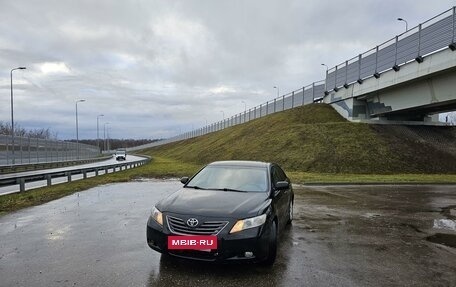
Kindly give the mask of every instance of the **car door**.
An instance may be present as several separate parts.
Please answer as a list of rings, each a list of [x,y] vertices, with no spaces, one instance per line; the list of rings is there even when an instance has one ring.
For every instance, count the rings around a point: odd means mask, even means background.
[[[279,222],[279,226],[284,227],[286,224],[288,212],[288,208],[290,191],[289,189],[283,190],[278,190],[276,187],[277,182],[282,181],[286,181],[287,179],[283,171],[277,166],[273,165],[271,169],[271,178],[275,205]]]

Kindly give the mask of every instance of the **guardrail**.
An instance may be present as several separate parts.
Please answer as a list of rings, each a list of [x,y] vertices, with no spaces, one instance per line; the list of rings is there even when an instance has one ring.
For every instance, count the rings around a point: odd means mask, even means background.
[[[100,152],[98,147],[90,145],[59,140],[42,139],[26,137],[15,136],[14,145],[10,135],[6,135],[0,134],[0,165],[27,164],[56,161],[63,161],[92,158],[98,156]]]
[[[398,71],[402,65],[412,61],[423,62],[426,56],[448,48],[456,52],[456,6],[383,43],[370,50],[327,70],[325,80],[313,83],[300,89],[276,98],[265,103],[223,120],[173,137],[152,143],[126,149],[130,151],[140,150],[200,136],[240,124],[277,112],[320,101],[332,91],[336,92],[342,87],[347,88],[354,83],[362,84],[364,80],[371,77],[380,78],[382,72],[391,70]]]
[[[108,174],[110,169],[113,172],[120,171],[144,165],[150,161],[150,157],[143,158],[145,159],[132,162],[120,162],[112,164],[101,166],[87,167],[83,168],[77,167],[71,169],[59,170],[48,172],[44,171],[40,173],[34,172],[24,172],[16,174],[12,174],[0,175],[0,187],[15,185],[19,185],[19,192],[23,192],[26,191],[25,184],[29,182],[40,181],[47,180],[47,186],[52,186],[52,178],[66,177],[68,182],[72,182],[72,176],[83,174],[83,179],[87,179],[87,173],[94,172],[97,177],[100,171],[104,171],[104,174]]]
[[[403,64],[413,61],[420,63],[424,61],[424,57],[444,49],[456,50],[456,6],[442,13],[373,48],[332,68],[327,71],[325,82],[326,83],[325,94],[329,94],[330,90],[336,92],[342,87],[347,88],[351,84],[357,82],[361,85],[365,79],[373,77],[380,78],[381,74],[386,71],[393,70],[397,72]]]
[[[102,156],[95,158],[75,160],[59,161],[48,162],[36,163],[26,164],[4,165],[0,165],[0,174],[13,173],[21,172],[26,171],[46,169],[53,168],[69,166],[81,164],[86,164],[106,160],[113,157],[110,155],[108,156]]]
[[[200,136],[225,129],[234,126],[248,122],[274,113],[283,111],[316,102],[320,102],[324,96],[324,81],[318,81],[291,92],[275,98],[257,106],[245,110],[245,111],[225,119],[198,129],[181,134],[174,137],[139,146],[130,148],[127,148],[127,151],[134,151],[161,145]]]

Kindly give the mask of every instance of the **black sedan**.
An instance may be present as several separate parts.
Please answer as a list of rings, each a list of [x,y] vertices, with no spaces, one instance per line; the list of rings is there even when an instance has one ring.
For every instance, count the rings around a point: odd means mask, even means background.
[[[277,164],[251,161],[223,161],[211,163],[203,168],[191,178],[182,178],[183,188],[161,200],[153,209],[147,224],[147,243],[154,250],[177,257],[209,261],[221,261],[242,260],[260,262],[267,265],[271,265],[275,262],[279,232],[293,220],[293,200],[294,196],[291,184],[283,170]]]

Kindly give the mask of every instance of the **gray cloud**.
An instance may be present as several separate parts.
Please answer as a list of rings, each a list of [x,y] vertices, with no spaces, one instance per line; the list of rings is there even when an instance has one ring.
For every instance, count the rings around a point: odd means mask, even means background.
[[[110,122],[112,137],[154,138],[170,136],[222,119],[222,110],[226,117],[244,111],[244,100],[250,108],[273,98],[277,92],[272,87],[278,85],[283,94],[324,78],[324,70],[319,64],[324,63],[332,66],[365,51],[403,31],[405,26],[395,18],[402,17],[407,19],[411,27],[451,7],[455,1],[437,1],[431,5],[425,0],[387,1],[258,1],[211,1],[207,0],[173,1],[27,1],[1,1],[0,22],[0,93],[3,103],[0,107],[0,120],[9,122],[9,71],[16,66],[27,66],[27,71],[14,71],[15,103],[15,120],[25,128],[51,127],[62,138],[74,138],[74,109],[77,98],[88,100],[79,105],[81,138],[92,138],[96,137],[96,116],[103,113],[102,123]]]

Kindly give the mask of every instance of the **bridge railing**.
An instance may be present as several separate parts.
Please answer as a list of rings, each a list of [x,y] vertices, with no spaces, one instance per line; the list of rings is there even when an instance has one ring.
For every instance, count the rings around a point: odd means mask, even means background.
[[[97,157],[99,153],[98,147],[79,143],[79,153],[78,150],[78,144],[76,143],[64,141],[15,136],[14,145],[12,143],[12,139],[10,135],[0,135],[0,166],[19,164],[30,164],[63,161],[68,161],[78,159],[85,159]]]
[[[328,70],[324,81],[317,82],[272,100],[223,120],[195,130],[190,131],[168,139],[129,149],[135,150],[152,147],[199,136],[253,120],[276,112],[319,101],[331,91],[337,91],[342,88],[348,88],[350,84],[357,82],[361,85],[365,79],[373,77],[379,78],[383,72],[390,70],[399,71],[402,65],[412,61],[422,62],[425,56],[447,48],[456,50],[455,38],[456,30],[456,6],[391,39]]]
[[[193,130],[169,139],[168,140],[174,141],[186,139],[217,131],[240,124],[248,122],[271,114],[318,101],[322,99],[324,94],[324,81],[318,81],[299,89],[273,99],[252,108],[246,109],[245,111],[227,118],[223,120],[203,127],[199,129]],[[157,142],[158,145],[161,142]]]
[[[167,139],[136,147],[126,149],[129,150],[137,150],[161,145],[200,136],[225,129],[233,126],[241,124],[278,112],[290,109],[312,103],[321,101],[323,99],[325,87],[324,81],[318,81],[291,92],[268,101],[252,108],[247,109],[243,112],[237,114],[223,120],[208,125]]]
[[[328,70],[326,77],[326,93],[330,91],[336,91],[355,82],[361,83],[366,79],[372,77],[379,78],[384,71],[392,70],[399,71],[401,65],[413,61],[422,62],[425,56],[449,47],[454,51],[456,48],[455,44],[456,24],[456,8],[454,7],[446,11],[377,46],[334,67]]]

